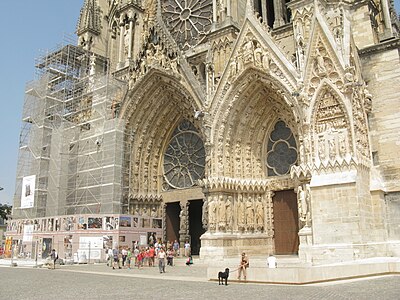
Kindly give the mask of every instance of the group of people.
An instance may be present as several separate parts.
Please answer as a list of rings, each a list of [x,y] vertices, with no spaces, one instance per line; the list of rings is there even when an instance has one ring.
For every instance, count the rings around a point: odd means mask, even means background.
[[[140,269],[145,266],[151,267],[155,266],[156,260],[157,258],[160,273],[165,273],[165,265],[174,266],[174,257],[179,255],[179,244],[175,239],[174,243],[167,242],[167,244],[158,241],[148,247],[141,247],[135,243],[133,252],[130,248],[123,248],[119,250],[115,247],[107,250],[107,266],[120,269],[124,268],[131,269],[131,266]],[[188,242],[185,246],[185,254],[190,259],[188,263],[192,264],[193,262],[190,253],[190,245]]]

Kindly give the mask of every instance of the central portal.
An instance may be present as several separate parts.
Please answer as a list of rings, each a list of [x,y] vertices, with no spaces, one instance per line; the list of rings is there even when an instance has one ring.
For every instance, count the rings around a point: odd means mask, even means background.
[[[202,225],[202,212],[203,200],[192,200],[190,201],[189,202],[189,234],[191,238],[191,251],[192,255],[198,255],[200,252],[201,243],[200,241],[200,237],[205,231]]]
[[[169,240],[172,244],[175,240],[179,241],[179,234],[180,222],[179,215],[181,210],[179,202],[175,202],[171,203],[167,203],[166,206],[166,236],[168,242]]]
[[[298,232],[299,230],[297,197],[293,190],[288,190],[284,191],[276,191],[273,200],[274,227],[275,253],[283,255],[294,254],[298,254],[299,242]]]

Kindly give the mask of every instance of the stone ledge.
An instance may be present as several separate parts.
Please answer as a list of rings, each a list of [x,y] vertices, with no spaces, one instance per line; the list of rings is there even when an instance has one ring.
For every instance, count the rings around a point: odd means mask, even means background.
[[[270,269],[266,267],[251,267],[247,269],[247,280],[237,280],[238,272],[234,269],[230,276],[230,281],[256,283],[281,284],[292,284],[297,285],[339,280],[381,275],[400,274],[400,258],[383,258],[381,262],[370,259],[344,264],[337,264],[320,266],[290,267],[279,268],[279,261],[277,269]],[[223,271],[221,267],[209,266],[207,270],[207,280],[217,280],[217,275],[219,271]]]

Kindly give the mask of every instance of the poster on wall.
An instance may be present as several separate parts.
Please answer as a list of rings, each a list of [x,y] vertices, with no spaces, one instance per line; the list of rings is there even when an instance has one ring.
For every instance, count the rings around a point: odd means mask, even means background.
[[[6,237],[5,248],[5,257],[7,258],[11,258],[12,252],[12,237]]]
[[[21,203],[21,207],[22,209],[26,208],[30,208],[34,207],[34,197],[35,185],[36,175],[33,175],[29,176],[23,177],[22,184]]]
[[[129,216],[120,216],[119,222],[119,226],[122,227],[131,227],[132,223],[131,222],[131,217]]]
[[[91,229],[101,229],[102,227],[102,218],[98,218],[90,217],[88,219],[88,228]]]
[[[33,238],[33,235],[34,225],[24,225],[23,236],[23,242],[32,242]]]
[[[140,235],[140,238],[139,245],[147,245],[147,235]]]
[[[43,238],[42,243],[42,257],[43,259],[47,258],[50,254],[52,249],[52,238]]]

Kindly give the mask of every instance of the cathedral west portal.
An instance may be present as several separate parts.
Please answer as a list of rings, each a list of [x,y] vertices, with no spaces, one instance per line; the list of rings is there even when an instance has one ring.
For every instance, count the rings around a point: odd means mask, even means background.
[[[39,251],[35,243],[26,242],[26,226],[39,244],[53,243],[63,255],[70,257],[76,252],[83,253],[97,239],[104,242],[99,248],[148,246],[158,239],[169,241],[190,242],[192,253],[207,261],[235,257],[243,251],[254,257],[265,257],[270,254],[297,256],[302,263],[314,265],[380,256],[400,256],[400,190],[399,185],[400,165],[397,159],[400,123],[397,118],[399,103],[399,53],[399,23],[391,0],[356,1],[288,1],[216,0],[194,1],[162,0],[85,0],[77,27],[78,45],[68,45],[45,57],[37,67],[43,76],[26,93],[26,107],[44,103],[43,110],[24,109],[25,140],[21,142],[20,161],[30,160],[30,168],[21,169],[18,176],[13,218],[7,232],[18,252],[28,248]],[[71,74],[56,72],[54,66],[64,66]]]

